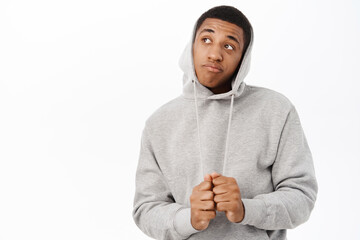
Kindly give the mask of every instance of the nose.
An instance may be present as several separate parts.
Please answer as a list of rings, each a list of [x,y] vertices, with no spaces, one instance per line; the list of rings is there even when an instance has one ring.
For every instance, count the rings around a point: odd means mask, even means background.
[[[213,46],[209,48],[208,57],[210,59],[213,61],[222,61],[223,58],[221,48],[217,46],[213,45],[215,46]]]

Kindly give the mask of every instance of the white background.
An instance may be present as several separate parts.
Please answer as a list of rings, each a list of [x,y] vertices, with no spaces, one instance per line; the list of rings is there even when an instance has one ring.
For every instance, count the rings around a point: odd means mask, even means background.
[[[313,155],[319,187],[318,199],[310,219],[304,224],[288,232],[289,240],[318,239],[360,239],[360,186],[360,72],[360,1],[290,1],[286,0],[270,1],[129,1],[83,1],[77,0],[35,1],[0,1],[0,240],[51,239],[150,239],[137,228],[131,215],[135,186],[135,174],[140,146],[140,137],[145,121],[158,107],[182,93],[182,73],[178,65],[178,59],[190,36],[193,24],[203,12],[216,5],[226,4],[236,6],[248,17],[254,28],[255,38],[251,68],[245,83],[270,88],[287,96],[296,106]]]

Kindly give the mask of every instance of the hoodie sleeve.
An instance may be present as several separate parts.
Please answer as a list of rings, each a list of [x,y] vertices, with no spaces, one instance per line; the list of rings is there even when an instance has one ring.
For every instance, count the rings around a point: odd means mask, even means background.
[[[142,133],[140,153],[136,174],[136,187],[132,215],[137,226],[147,235],[153,238],[158,239],[170,240],[175,239],[186,239],[192,234],[198,231],[192,227],[189,216],[185,215],[187,208],[185,206],[175,202],[165,178],[162,173],[154,154],[149,137],[146,125]]]
[[[291,229],[307,221],[314,206],[316,200],[318,188],[313,164],[312,155],[302,128],[298,114],[293,104],[289,112],[282,131],[278,146],[277,155],[272,167],[272,178],[275,191],[267,194],[263,194],[256,196],[252,199],[242,199],[244,205],[245,213],[244,220],[239,224],[245,224],[252,225],[258,228],[268,230]]]

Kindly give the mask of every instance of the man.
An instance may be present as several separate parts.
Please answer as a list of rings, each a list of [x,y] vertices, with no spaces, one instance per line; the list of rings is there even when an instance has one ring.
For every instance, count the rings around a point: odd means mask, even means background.
[[[183,80],[183,94],[162,106],[147,119],[142,136],[140,153],[137,171],[133,215],[136,224],[148,236],[158,239],[274,239],[279,240],[286,239],[286,229],[291,229],[307,221],[314,206],[317,194],[317,186],[311,153],[307,142],[295,107],[284,95],[269,89],[245,84],[244,79],[248,71],[253,40],[253,30],[247,18],[236,8],[228,6],[219,6],[209,10],[202,15],[195,24],[191,38],[181,57],[179,64],[184,73]]]

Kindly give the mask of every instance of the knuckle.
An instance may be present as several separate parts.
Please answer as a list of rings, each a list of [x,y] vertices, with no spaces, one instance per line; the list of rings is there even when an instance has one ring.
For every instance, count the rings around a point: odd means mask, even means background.
[[[208,209],[208,202],[207,201],[203,201],[201,207],[203,210]]]
[[[214,202],[212,201],[208,201],[207,207],[210,209],[213,209],[215,206]]]
[[[204,185],[204,189],[207,190],[211,189],[211,183],[209,182],[205,182]]]
[[[206,194],[207,196],[206,192],[202,191],[199,195],[199,199],[201,200],[205,200],[206,198]]]
[[[211,199],[213,199],[213,192],[211,191],[207,191],[205,195],[207,199],[213,200]]]
[[[200,201],[204,200],[204,192],[199,192],[198,197],[199,202]]]
[[[213,199],[214,199],[215,194],[214,193],[213,191],[210,191],[210,198]]]

